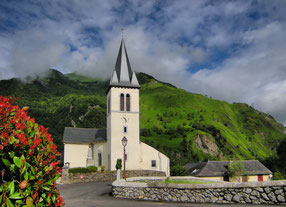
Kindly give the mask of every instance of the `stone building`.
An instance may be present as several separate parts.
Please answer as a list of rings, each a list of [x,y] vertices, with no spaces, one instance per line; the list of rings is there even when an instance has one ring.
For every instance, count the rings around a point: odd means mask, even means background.
[[[70,167],[85,167],[91,165],[99,166],[103,165],[108,170],[115,170],[116,160],[124,158],[124,148],[122,144],[122,140],[125,136],[127,140],[125,159],[126,157],[126,170],[148,170],[163,171],[169,176],[170,169],[169,158],[154,148],[140,141],[139,96],[140,86],[135,73],[131,68],[126,49],[124,39],[122,39],[117,59],[107,92],[107,129],[90,129],[65,127],[63,142],[64,144],[64,163],[70,163]]]

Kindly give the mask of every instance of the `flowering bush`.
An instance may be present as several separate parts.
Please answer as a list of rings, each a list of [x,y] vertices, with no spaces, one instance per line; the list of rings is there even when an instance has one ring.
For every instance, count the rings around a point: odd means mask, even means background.
[[[59,191],[56,187],[56,181],[58,178],[61,171],[57,159],[58,152],[51,136],[47,131],[48,129],[34,122],[36,121],[27,115],[27,106],[21,109],[18,105],[13,105],[14,100],[10,97],[9,98],[0,96],[0,183],[0,206],[6,206],[10,207],[17,206],[25,206],[29,207],[36,206],[62,206],[64,205],[62,197],[59,196]]]

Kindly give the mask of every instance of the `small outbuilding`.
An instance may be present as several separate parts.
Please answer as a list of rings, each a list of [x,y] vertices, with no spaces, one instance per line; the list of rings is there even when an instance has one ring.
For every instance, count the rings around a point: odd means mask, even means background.
[[[237,181],[241,182],[258,181],[270,181],[270,180],[272,176],[272,172],[259,161],[257,160],[246,160],[242,161],[237,161],[242,163],[244,167],[244,173],[240,176],[236,176],[235,179],[230,179],[229,174],[229,166],[232,161],[213,161],[203,162],[189,163],[184,166],[190,174],[190,176],[193,176],[212,180],[225,181]]]

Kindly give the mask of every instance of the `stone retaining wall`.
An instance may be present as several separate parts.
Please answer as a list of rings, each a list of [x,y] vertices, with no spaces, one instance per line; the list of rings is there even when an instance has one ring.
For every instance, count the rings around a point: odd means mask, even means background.
[[[188,184],[166,184],[157,182],[153,183],[125,182],[124,180],[121,180],[113,182],[113,196],[117,198],[138,199],[144,200],[163,201],[183,202],[198,203],[237,203],[260,204],[286,204],[286,181],[260,182],[236,183],[203,184],[190,185]]]
[[[116,171],[92,172],[94,173],[70,173],[69,174],[68,169],[63,169],[61,182],[64,183],[70,183],[87,182],[91,182],[108,181],[112,181],[116,180]],[[145,176],[143,177],[150,176],[165,176],[165,172],[148,170],[130,170],[126,171],[126,177],[136,177]],[[122,177],[122,172],[121,175]]]

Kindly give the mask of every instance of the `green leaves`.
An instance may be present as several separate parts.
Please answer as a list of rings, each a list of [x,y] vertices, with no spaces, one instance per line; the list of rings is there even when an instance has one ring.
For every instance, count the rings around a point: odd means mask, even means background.
[[[10,191],[10,195],[12,195],[14,193],[15,189],[15,188],[14,179],[13,182],[12,180],[8,186],[8,190]]]
[[[14,207],[14,204],[9,200],[11,199],[7,198],[6,197],[7,207]]]
[[[9,196],[10,199],[22,199],[23,197],[20,192],[16,192],[18,193],[15,193]]]
[[[10,167],[11,164],[9,160],[2,158],[2,160],[4,164],[6,167]]]
[[[20,158],[19,158],[15,156],[13,159],[13,161],[18,168],[21,168],[21,162]]]

